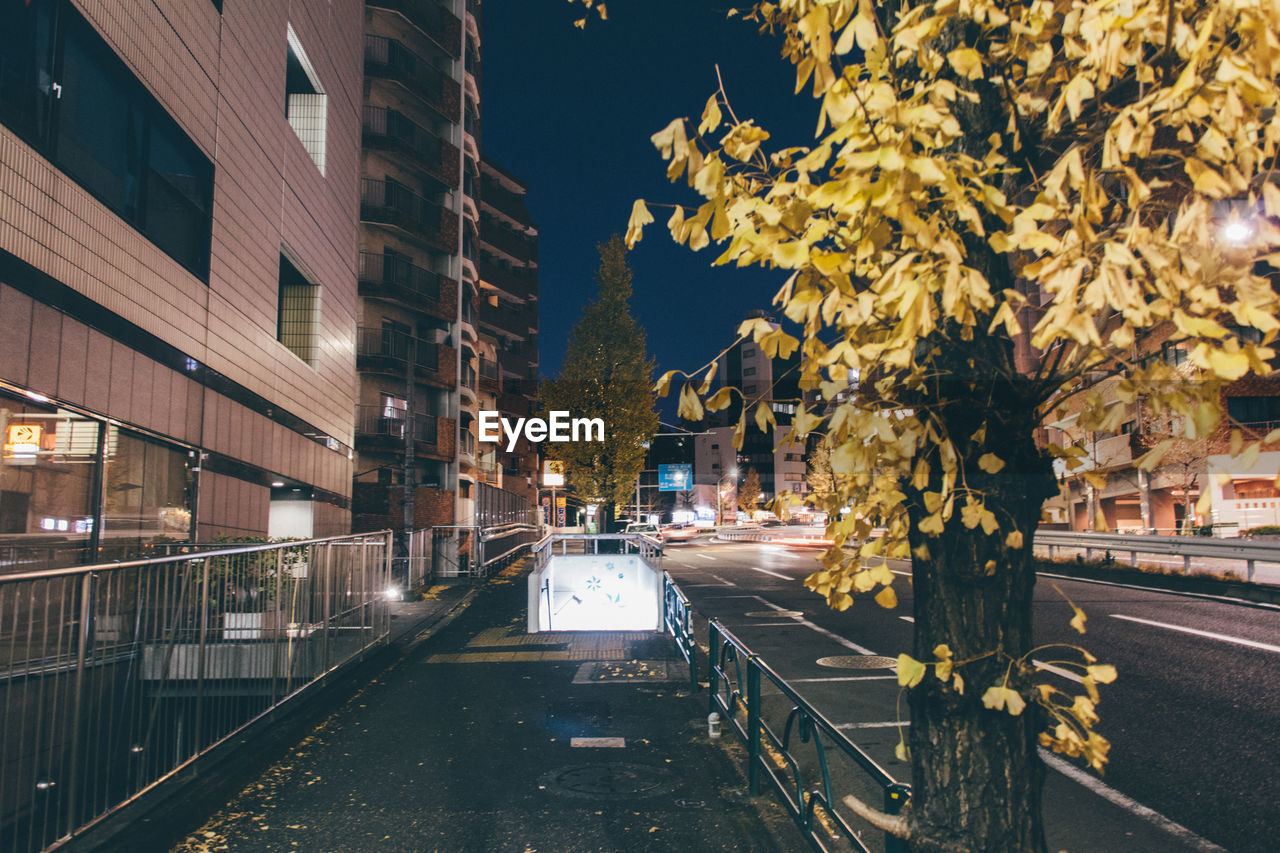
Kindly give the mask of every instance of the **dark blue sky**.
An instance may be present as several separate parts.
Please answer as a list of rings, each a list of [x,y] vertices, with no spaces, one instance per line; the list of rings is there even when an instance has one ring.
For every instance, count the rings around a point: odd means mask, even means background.
[[[719,252],[714,245],[696,254],[673,243],[664,225],[670,211],[656,207],[659,202],[697,202],[690,188],[666,182],[665,165],[648,138],[678,116],[698,117],[715,86],[717,62],[739,118],[751,117],[775,134],[765,147],[811,142],[817,105],[805,94],[793,98],[794,70],[779,54],[779,39],[758,35],[753,24],[724,17],[729,4],[687,0],[608,0],[609,20],[601,22],[592,14],[585,31],[571,26],[584,10],[563,0],[484,0],[482,34],[482,145],[486,154],[530,184],[529,205],[540,230],[541,368],[544,376],[554,375],[563,357],[566,336],[595,289],[596,245],[625,230],[633,202],[638,196],[650,201],[655,220],[629,258],[636,277],[632,309],[647,331],[650,351],[661,369],[695,369],[726,345],[749,308],[766,307],[784,278],[779,271],[709,267]]]

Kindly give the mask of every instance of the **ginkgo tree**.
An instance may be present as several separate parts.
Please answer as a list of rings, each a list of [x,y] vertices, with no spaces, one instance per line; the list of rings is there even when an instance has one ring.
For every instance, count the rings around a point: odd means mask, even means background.
[[[1079,673],[1084,692],[1073,696],[1037,679],[1032,657],[1033,537],[1044,500],[1056,492],[1053,459],[1077,466],[1085,449],[1038,444],[1036,430],[1069,404],[1086,430],[1114,430],[1122,411],[1096,389],[1098,377],[1115,376],[1115,400],[1145,402],[1178,413],[1191,439],[1214,430],[1221,385],[1248,372],[1269,373],[1279,305],[1265,265],[1275,263],[1280,194],[1271,174],[1280,150],[1280,4],[1255,0],[935,0],[771,0],[742,14],[776,36],[795,70],[796,94],[811,93],[818,114],[813,137],[777,142],[767,129],[735,113],[723,83],[696,119],[679,118],[652,137],[674,182],[686,181],[698,201],[674,206],[666,224],[674,240],[695,250],[717,245],[716,263],[777,269],[783,282],[773,302],[800,330],[797,336],[752,319],[739,329],[772,357],[800,349],[803,387],[840,404],[795,415],[794,436],[823,432],[849,513],[828,527],[837,542],[806,583],[842,610],[861,592],[894,606],[893,577],[881,557],[912,559],[914,652],[899,659],[899,680],[908,690],[913,797],[905,814],[888,817],[850,797],[850,807],[919,850],[1043,851],[1041,745],[1103,769],[1109,744],[1095,730],[1098,689],[1116,673],[1080,648],[1035,652]],[[689,373],[679,393],[684,417],[726,408],[737,390],[710,392],[712,370]],[[1141,360],[1147,340],[1169,331],[1189,344],[1192,375],[1175,383],[1160,360]],[[737,441],[753,417],[762,427],[773,420],[767,401],[746,400]],[[634,243],[654,217],[643,199],[633,208],[627,240]],[[1162,441],[1138,462],[1150,470],[1170,445]],[[1084,633],[1084,614],[1068,602],[1074,627]]]

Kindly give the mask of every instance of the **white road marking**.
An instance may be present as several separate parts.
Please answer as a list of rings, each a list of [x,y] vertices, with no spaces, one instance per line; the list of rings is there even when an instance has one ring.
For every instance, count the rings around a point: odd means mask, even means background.
[[[905,727],[909,725],[909,721],[902,721],[872,722],[849,723],[839,724],[833,726],[837,729],[844,730],[895,727]]]
[[[571,740],[571,747],[580,748],[626,748],[625,739],[620,737],[573,737]]]
[[[825,636],[850,649],[864,655],[872,655],[876,653],[818,625],[806,619],[800,619],[797,623]],[[755,596],[756,600],[770,608],[779,611],[789,609],[781,607],[760,596]]]
[[[1055,674],[1073,681],[1083,684],[1085,679],[1075,673],[1065,669],[1033,659],[1032,662],[1038,669]]]
[[[733,587],[737,586],[736,584],[721,577],[713,574],[712,573],[711,577],[718,581],[722,584]]]
[[[789,576],[762,568],[756,567],[752,567],[752,570],[763,573],[770,576],[784,580],[790,581],[795,580]]]
[[[1207,853],[1226,853],[1225,849],[1204,839],[1146,806],[1140,804],[1102,782],[1098,778],[1042,748],[1038,752],[1046,765],[1112,803],[1174,836],[1195,849]]]
[[[802,621],[794,620],[793,621],[768,623],[752,622],[741,625],[734,626],[733,630],[736,631],[746,628],[769,627],[799,627],[803,625]]]
[[[914,617],[908,616],[899,616],[898,618],[902,620],[910,623],[914,623]]]
[[[879,680],[897,680],[897,675],[877,675],[875,676],[826,677],[801,678],[788,679],[788,683],[817,683],[840,682],[849,682]]]
[[[707,555],[708,554],[699,553],[697,556],[701,557],[708,560],[715,561],[717,558]]]
[[[1246,639],[1175,625],[1119,614],[1109,614],[1114,618],[1185,633],[1267,651],[1280,653],[1280,646],[1268,644]]]

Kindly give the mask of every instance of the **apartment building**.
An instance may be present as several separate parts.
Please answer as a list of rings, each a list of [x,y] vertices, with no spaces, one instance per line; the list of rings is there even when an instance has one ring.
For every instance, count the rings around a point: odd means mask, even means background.
[[[209,540],[220,535],[324,535],[349,530],[354,406],[353,333],[356,326],[356,194],[359,177],[360,57],[352,42],[364,10],[359,1],[230,3],[206,0],[101,3],[88,0],[0,0],[0,496],[0,562],[10,569],[95,561],[138,553],[157,540]]]
[[[465,440],[475,401],[475,334],[472,314],[478,283],[474,262],[474,242],[477,230],[479,24],[478,3],[389,0],[369,0],[364,5],[364,78],[361,147],[358,328],[356,353],[359,388],[356,412],[354,509],[356,529],[412,528],[451,524],[470,515],[473,449]]]
[[[493,161],[482,157],[480,191],[481,216],[477,260],[481,292],[477,304],[479,409],[498,412],[509,420],[537,415],[538,333],[538,231],[525,204],[528,185]],[[536,503],[539,459],[536,446],[523,437],[511,451],[506,444],[477,443],[477,470],[480,480]]]

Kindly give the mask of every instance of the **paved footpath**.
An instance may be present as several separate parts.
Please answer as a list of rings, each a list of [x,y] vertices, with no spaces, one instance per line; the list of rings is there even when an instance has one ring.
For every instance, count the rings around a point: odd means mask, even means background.
[[[706,694],[689,695],[686,669],[666,636],[637,632],[524,634],[525,575],[516,568],[489,582],[447,628],[420,643],[341,706],[206,822],[171,849],[175,851],[474,851],[488,853],[575,853],[581,851],[799,851],[808,849],[788,817],[766,796],[750,802],[726,748],[706,738]],[[411,640],[412,613],[405,612],[399,631]]]

